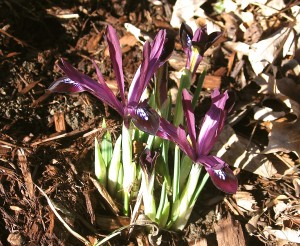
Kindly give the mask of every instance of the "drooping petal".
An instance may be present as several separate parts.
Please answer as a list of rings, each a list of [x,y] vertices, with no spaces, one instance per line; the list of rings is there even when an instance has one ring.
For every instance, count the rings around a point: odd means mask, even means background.
[[[84,88],[78,83],[65,76],[58,79],[51,84],[48,89],[49,91],[63,93],[76,93],[85,91],[85,88]]]
[[[86,91],[92,94],[99,99],[113,108],[123,117],[124,115],[124,107],[105,83],[99,83],[94,80],[88,76],[79,72],[70,64],[66,61],[62,59],[62,63],[58,65],[64,72],[68,79],[66,78],[55,81],[50,85],[49,90],[53,92],[67,93],[70,92],[81,92]]]
[[[124,86],[124,78],[122,64],[122,55],[119,40],[116,31],[112,26],[108,25],[106,31],[108,47],[109,47],[110,58],[111,58],[114,71],[118,85],[120,92],[120,94],[123,104],[125,103]]]
[[[160,117],[156,111],[149,106],[146,102],[143,102],[137,105],[128,105],[127,112],[130,115],[132,123],[139,129],[147,133],[154,135],[157,133],[159,127],[160,121]]]
[[[177,126],[176,128],[173,124],[161,117],[160,120],[160,125],[158,131],[156,135],[163,139],[171,141],[175,143],[176,143],[177,137],[178,139],[177,132]]]
[[[216,95],[220,92],[214,91],[212,95],[212,104],[205,116],[199,133],[197,144],[197,151],[198,155],[207,155],[210,151],[214,144],[218,136],[224,125],[225,120],[226,116],[226,112],[224,109],[226,101],[229,98],[227,93]]]
[[[186,89],[184,89],[182,95],[182,101],[183,109],[187,125],[189,135],[192,142],[193,148],[196,149],[197,145],[196,138],[195,119],[194,113],[192,107],[191,101],[192,97]]]
[[[173,142],[178,145],[180,149],[186,153],[192,160],[196,160],[196,153],[187,139],[187,137],[185,132],[182,126],[176,127],[173,124],[161,117],[160,118],[160,125],[156,135],[162,138]]]
[[[237,179],[234,175],[232,170],[229,168],[228,164],[223,161],[219,158],[215,156],[202,156],[202,157],[198,159],[198,163],[203,164],[206,170],[209,174],[211,178],[212,181],[217,188],[227,193],[231,194],[236,193],[238,187],[238,183]]]

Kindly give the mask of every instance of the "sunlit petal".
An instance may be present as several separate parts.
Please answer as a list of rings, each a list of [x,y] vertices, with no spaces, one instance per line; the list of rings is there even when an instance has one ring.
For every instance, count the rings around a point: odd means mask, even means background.
[[[212,181],[217,188],[227,193],[231,194],[236,193],[238,186],[238,182],[232,171],[229,167],[228,164],[223,161],[219,158],[214,156],[205,156],[203,157],[198,159],[199,163],[202,163],[209,174],[211,178]]]
[[[74,81],[67,77],[62,77],[52,83],[49,87],[48,90],[52,91],[50,92],[68,93],[76,93],[85,91],[85,88],[84,88],[78,83]]]
[[[160,121],[160,117],[156,111],[152,109],[149,105],[144,102],[134,107],[129,106],[127,110],[131,117],[132,123],[139,129],[147,133],[154,135],[157,133],[159,127]]]
[[[182,95],[183,96],[182,101],[183,109],[187,125],[189,135],[192,142],[193,147],[195,150],[197,146],[196,139],[195,119],[195,118],[191,103],[192,97],[186,89],[184,89]]]
[[[124,87],[124,78],[122,64],[122,55],[119,40],[116,31],[112,26],[108,25],[106,30],[107,40],[110,56],[114,70],[114,71],[118,85],[120,91],[120,95],[123,102],[125,102]]]

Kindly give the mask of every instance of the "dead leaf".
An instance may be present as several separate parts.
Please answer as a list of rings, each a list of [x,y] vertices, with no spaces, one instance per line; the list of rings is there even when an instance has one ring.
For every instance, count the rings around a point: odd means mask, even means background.
[[[295,189],[296,197],[299,197],[300,193],[300,179],[299,178],[295,178],[294,180],[293,178],[293,184]]]
[[[294,230],[289,228],[285,228],[281,230],[277,230],[271,229],[268,227],[266,228],[265,228],[264,232],[266,232],[274,236],[278,239],[286,240],[289,242],[300,243],[300,230]]]
[[[293,79],[285,77],[286,78],[278,79],[276,83],[277,85],[277,87],[281,93],[285,95],[291,99],[299,103],[300,105],[300,96],[299,98],[300,92],[300,84],[297,84]]]
[[[290,36],[294,36],[293,35],[290,28],[284,27],[279,30],[275,33],[271,35],[271,36],[252,45],[250,49],[248,58],[254,71],[257,75],[261,73],[265,68],[268,64],[272,64],[275,58],[282,52],[284,57],[288,51],[285,50],[289,50],[291,46],[294,41]],[[283,47],[284,44],[284,50],[281,50]]]
[[[290,152],[295,151],[299,157],[300,155],[300,120],[298,120],[294,123],[290,123],[282,122],[280,123],[274,122],[272,130],[269,135],[269,143],[267,147],[264,151],[264,153],[272,153],[280,151],[286,152]]]
[[[276,112],[272,110],[274,109],[267,107],[254,107],[254,118],[255,120],[268,121],[273,121],[279,118],[284,116],[287,113],[280,111],[281,112]]]
[[[190,26],[194,30],[196,30],[197,26],[194,20],[194,16],[200,16],[199,11],[201,11],[200,7],[204,2],[205,4],[206,0],[177,0],[173,8],[173,11],[170,23],[174,28],[180,28],[181,23],[184,22]]]
[[[250,172],[260,175],[264,177],[270,178],[278,172],[273,165],[264,154],[260,154],[260,150],[255,144],[251,143],[249,145],[249,140],[235,134],[232,128],[227,124],[222,131],[217,142],[214,147],[211,153],[221,158],[230,165],[234,166],[234,167],[243,169]]]
[[[244,212],[253,212],[257,210],[253,208],[255,207],[257,203],[251,193],[246,191],[237,191],[236,194],[233,195],[233,197],[236,201],[236,202],[240,209]]]

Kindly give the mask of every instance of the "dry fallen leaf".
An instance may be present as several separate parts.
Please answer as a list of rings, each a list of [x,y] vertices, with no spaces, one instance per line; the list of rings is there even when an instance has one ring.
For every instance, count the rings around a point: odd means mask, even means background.
[[[170,23],[174,28],[180,28],[180,26],[182,22],[186,22],[193,30],[196,30],[197,26],[194,20],[194,16],[198,16],[202,15],[200,7],[202,4],[206,2],[206,0],[177,0],[173,8],[173,11]]]
[[[294,35],[290,28],[284,27],[279,30],[275,33],[271,35],[271,36],[252,45],[249,52],[249,60],[254,71],[257,75],[261,73],[265,68],[268,64],[272,64],[275,58],[281,53],[285,56],[287,52],[295,41],[294,40]],[[283,48],[283,50],[280,49]]]
[[[300,230],[294,230],[289,228],[285,228],[281,230],[277,230],[271,229],[268,227],[267,229],[266,227],[264,232],[266,232],[274,236],[278,239],[286,240],[289,242],[300,243]]]
[[[236,201],[236,202],[240,209],[244,212],[253,212],[257,210],[255,209],[254,209],[257,203],[251,193],[246,191],[237,191],[236,194],[233,195],[233,197]]]
[[[260,154],[260,150],[255,144],[251,143],[249,145],[249,140],[235,134],[233,130],[230,126],[226,125],[222,131],[218,140],[213,149],[211,153],[221,158],[230,165],[234,166],[234,167],[243,169],[250,172],[260,175],[264,177],[270,178],[277,173],[277,171],[271,162],[267,158],[264,154]]]
[[[300,120],[298,120],[294,123],[290,123],[282,122],[280,123],[274,122],[272,130],[269,135],[269,143],[267,147],[264,151],[264,153],[272,153],[280,151],[286,152],[290,152],[295,151],[299,157],[300,155]]]

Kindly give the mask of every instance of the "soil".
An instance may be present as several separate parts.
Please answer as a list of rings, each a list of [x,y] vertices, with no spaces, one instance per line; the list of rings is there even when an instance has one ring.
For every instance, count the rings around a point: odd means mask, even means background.
[[[106,80],[114,83],[114,77],[109,56],[107,55],[104,31],[107,24],[111,24],[117,31],[120,38],[127,34],[124,24],[129,22],[151,36],[163,27],[176,36],[176,49],[181,50],[177,31],[170,26],[170,16],[166,10],[166,6],[172,7],[173,1],[159,7],[145,0],[137,1],[88,1],[84,0],[70,1],[48,0],[44,1],[26,0],[5,0],[0,2],[1,29],[0,36],[0,202],[0,245],[83,245],[80,241],[70,233],[56,216],[42,192],[36,186],[40,187],[56,206],[64,220],[78,233],[94,243],[96,239],[100,239],[112,232],[113,227],[105,226],[101,216],[105,215],[111,219],[116,219],[106,206],[103,198],[93,184],[93,163],[94,137],[100,138],[103,133],[101,126],[104,116],[111,132],[116,136],[120,131],[122,122],[117,113],[104,105],[88,93],[72,94],[48,94],[47,89],[51,83],[62,75],[56,64],[60,58],[64,58],[81,71],[95,78],[95,72],[90,57],[96,61]],[[209,182],[195,208],[187,228],[182,232],[163,232],[162,245],[201,245],[201,238],[206,238],[207,245],[221,245],[216,231],[217,217],[230,218],[228,223],[235,223],[245,245],[264,245],[256,236],[251,236],[245,227],[250,218],[233,214],[224,199],[231,200]],[[127,87],[142,60],[141,45],[137,42],[132,45],[122,47],[125,78]],[[270,197],[264,190],[265,183],[256,175],[243,171],[238,174],[240,186],[245,184],[258,186],[255,196],[258,202]],[[147,234],[138,230],[133,234],[123,233],[109,241],[109,245],[147,245]],[[252,128],[245,122],[237,130],[249,136]],[[221,86],[234,87],[236,83],[225,78]],[[284,186],[286,181],[275,181],[269,189],[276,189],[279,182]],[[203,98],[207,98],[209,94],[204,91]],[[128,223],[128,219],[124,218],[124,224]],[[218,66],[211,69],[217,70]]]

